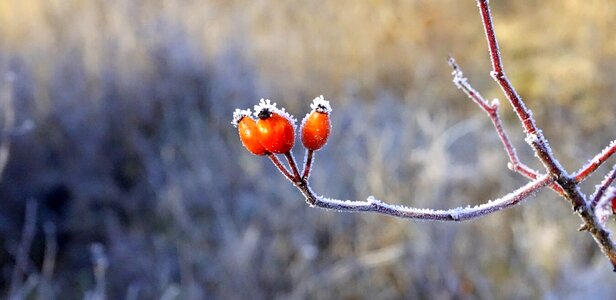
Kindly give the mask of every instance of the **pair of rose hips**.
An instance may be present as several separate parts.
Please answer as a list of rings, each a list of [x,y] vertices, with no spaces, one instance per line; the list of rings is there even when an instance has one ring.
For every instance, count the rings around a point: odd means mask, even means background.
[[[261,99],[260,103],[254,107],[254,115],[257,119],[252,119],[250,109],[242,110],[236,109],[233,115],[233,120],[232,124],[238,128],[241,142],[247,150],[256,155],[264,155],[272,153],[277,154],[289,153],[293,146],[295,141],[296,120],[290,114],[286,112],[284,108],[280,109],[276,108],[276,103],[272,103],[268,100]],[[301,139],[304,146],[307,150],[315,151],[321,149],[326,143],[329,136],[331,126],[330,121],[331,105],[321,96],[314,99],[311,105],[311,112],[307,114],[301,123],[300,127]]]

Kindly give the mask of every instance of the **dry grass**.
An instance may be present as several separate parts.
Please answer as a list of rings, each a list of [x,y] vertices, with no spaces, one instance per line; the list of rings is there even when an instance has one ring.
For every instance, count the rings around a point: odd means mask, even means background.
[[[371,194],[389,201],[429,207],[446,207],[476,203],[505,194],[524,182],[506,169],[506,157],[486,117],[452,85],[445,57],[454,54],[474,83],[490,97],[502,97],[488,75],[488,58],[474,1],[277,1],[70,1],[0,0],[0,73],[15,73],[14,100],[17,120],[33,119],[36,129],[12,140],[11,156],[0,184],[0,269],[0,286],[6,295],[23,222],[24,202],[32,196],[39,201],[38,227],[31,253],[30,279],[41,274],[45,246],[43,224],[55,224],[58,245],[56,263],[50,280],[31,281],[42,298],[69,298],[96,297],[101,285],[95,282],[90,254],[91,244],[101,242],[108,260],[104,291],[110,299],[291,298],[515,298],[564,297],[609,298],[615,296],[611,271],[586,235],[576,234],[577,222],[565,205],[547,191],[524,205],[473,222],[458,224],[411,222],[373,215],[348,215],[307,208],[300,196],[267,161],[244,152],[229,121],[234,107],[251,107],[259,97],[271,97],[299,117],[306,112],[310,99],[322,93],[334,103],[332,142],[317,157],[313,181],[317,191],[340,198],[363,198]],[[494,3],[495,21],[510,77],[535,113],[557,153],[571,172],[614,137],[616,49],[614,11],[599,1],[571,0],[563,1],[500,1]],[[509,111],[502,110],[523,160],[533,160]]]

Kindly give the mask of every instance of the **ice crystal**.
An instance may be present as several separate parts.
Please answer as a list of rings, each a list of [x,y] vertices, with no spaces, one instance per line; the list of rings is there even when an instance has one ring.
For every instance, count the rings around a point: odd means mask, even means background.
[[[595,213],[601,225],[604,227],[610,216],[614,215],[611,203],[616,197],[616,188],[610,186],[603,195],[595,208]]]
[[[328,101],[324,99],[323,95],[319,95],[321,96],[314,98],[312,103],[310,106],[313,111],[316,111],[322,113],[331,113],[332,109],[330,104],[329,101]]]
[[[330,104],[329,101],[325,100],[322,94],[318,97],[314,98],[312,103],[310,106],[312,110],[311,111],[305,115],[300,124],[300,131],[301,131],[311,113],[315,111],[321,113],[331,113],[332,109]]]
[[[611,152],[615,151],[616,145],[616,140],[612,140],[609,145],[606,147],[597,155],[580,169],[578,172],[579,173],[583,170],[587,169],[588,168],[592,165],[598,165],[604,160],[605,160],[607,155]]]
[[[264,110],[267,110],[273,113],[276,113],[289,120],[289,121],[293,126],[296,130],[296,126],[297,120],[283,108],[280,109],[276,107],[276,102],[272,103],[271,100],[261,98],[259,104],[258,104],[254,106],[254,110],[255,110],[254,114],[258,119],[260,113]]]
[[[246,116],[249,116],[253,113],[248,109],[242,110],[238,108],[233,113],[233,119],[231,123],[233,126],[237,127],[241,119]]]
[[[498,98],[494,98],[491,103],[492,107],[494,108],[498,108],[500,106],[500,102]]]
[[[533,133],[532,134],[528,134],[525,139],[526,143],[527,143],[532,146],[534,143],[538,143],[539,142],[539,138],[537,134]]]

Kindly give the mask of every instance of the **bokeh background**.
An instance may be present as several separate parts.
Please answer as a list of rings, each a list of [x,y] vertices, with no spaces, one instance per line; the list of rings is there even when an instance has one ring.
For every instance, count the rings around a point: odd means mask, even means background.
[[[490,66],[477,7],[473,0],[274,1],[198,0],[0,0],[0,53],[2,140],[0,163],[5,164],[0,183],[0,284],[2,296],[48,299],[267,299],[510,298],[567,298],[608,299],[616,296],[613,272],[589,235],[576,232],[579,220],[556,194],[544,190],[529,202],[481,219],[460,224],[411,221],[370,214],[348,214],[308,208],[301,196],[265,158],[253,156],[243,149],[230,122],[234,108],[250,108],[261,98],[270,98],[300,118],[308,111],[311,99],[322,94],[334,105],[332,138],[326,148],[318,153],[312,179],[313,188],[320,194],[343,199],[363,199],[371,194],[392,203],[437,208],[478,204],[504,195],[526,182],[506,168],[506,156],[486,115],[453,86],[446,58],[454,55],[471,81],[488,98],[501,97],[503,118],[523,160],[539,170],[524,140],[519,125],[489,74]],[[591,0],[517,1],[493,1],[494,18],[508,75],[525,99],[567,170],[576,170],[615,137],[616,85],[616,11],[608,2]],[[608,169],[604,166],[583,188],[589,194]],[[298,144],[294,154],[300,159],[304,152]]]

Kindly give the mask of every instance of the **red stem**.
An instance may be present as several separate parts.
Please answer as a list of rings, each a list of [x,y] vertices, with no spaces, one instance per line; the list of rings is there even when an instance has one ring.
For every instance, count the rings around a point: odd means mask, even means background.
[[[297,165],[294,157],[290,151],[285,153],[284,154],[289,164],[294,176],[293,175],[294,180],[292,181],[300,181],[301,179]]]
[[[608,188],[616,179],[616,165],[614,165],[614,166],[610,172],[600,184],[592,198],[591,207],[593,209],[595,208],[603,196],[605,192]]]
[[[274,164],[285,177],[292,182],[294,181],[293,178],[293,177],[286,168],[287,167],[283,166],[279,159],[273,154],[272,153],[268,153],[267,155]]]
[[[493,124],[502,143],[510,161],[509,167],[512,171],[517,172],[531,179],[535,180],[540,175],[535,171],[521,162],[511,141],[503,126],[503,125],[498,113],[498,101],[491,104],[477,91],[472,86],[463,75],[463,72],[459,66],[451,56],[447,61],[453,70],[454,79],[453,80],[455,85],[459,88],[484,111],[487,113]],[[550,188],[564,196],[564,192],[562,188],[556,184],[551,183]]]
[[[607,148],[597,155],[592,159],[590,164],[583,168],[582,170],[578,171],[575,177],[576,182],[582,182],[600,166],[616,152],[616,139]]]
[[[302,180],[308,180],[310,173],[313,160],[314,151],[309,149],[308,149],[306,153],[306,156],[305,163],[303,171]]]

